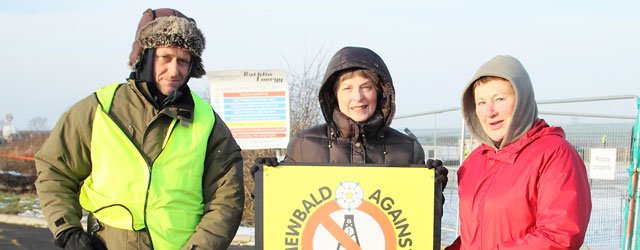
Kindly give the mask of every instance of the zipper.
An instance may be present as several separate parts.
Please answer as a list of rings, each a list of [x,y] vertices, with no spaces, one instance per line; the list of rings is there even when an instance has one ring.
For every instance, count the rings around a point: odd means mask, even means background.
[[[149,236],[149,240],[151,244],[151,245],[153,249],[153,240],[147,224],[147,210],[149,193],[151,182],[153,167],[152,169],[153,163],[147,165],[149,172],[149,173],[145,195],[145,201],[143,211],[143,218],[144,224]],[[162,146],[163,151],[168,141],[170,136],[174,130],[177,119],[174,118],[169,126],[169,128],[166,135],[162,145]],[[160,157],[161,154],[162,156],[162,152],[161,151],[159,155],[156,159]]]
[[[365,145],[367,143],[366,138],[366,133],[364,131],[364,126],[360,127],[359,125],[359,131],[361,135],[362,139],[362,141],[361,145],[363,153],[363,161],[366,165],[367,161],[366,152],[367,151]]]

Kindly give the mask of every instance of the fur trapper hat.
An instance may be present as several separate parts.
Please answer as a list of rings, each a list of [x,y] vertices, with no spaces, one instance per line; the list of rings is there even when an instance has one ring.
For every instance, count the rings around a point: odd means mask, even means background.
[[[137,71],[140,67],[140,62],[144,49],[163,47],[179,47],[187,49],[191,53],[192,59],[192,65],[189,77],[198,78],[206,74],[201,58],[205,45],[205,38],[193,19],[186,16],[177,10],[165,8],[155,10],[149,9],[144,12],[137,29],[136,36],[129,59],[129,66],[133,72]]]

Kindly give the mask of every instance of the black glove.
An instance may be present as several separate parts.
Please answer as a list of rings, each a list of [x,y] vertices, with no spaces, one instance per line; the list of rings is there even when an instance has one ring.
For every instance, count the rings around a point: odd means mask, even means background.
[[[426,163],[426,167],[429,169],[434,169],[435,167],[435,180],[436,182],[440,182],[442,187],[442,193],[441,197],[442,201],[443,206],[446,200],[444,194],[444,190],[447,184],[448,180],[448,171],[446,167],[444,167],[442,161],[437,159],[436,160],[432,159],[428,159]],[[443,215],[442,207],[436,208],[437,211],[436,214],[439,215],[441,219]]]
[[[448,181],[448,170],[445,166],[444,168],[442,161],[437,159],[436,160],[432,159],[428,159],[426,163],[427,169],[431,169],[435,168],[435,181],[440,182],[442,185],[442,190],[444,191]]]
[[[250,172],[253,179],[255,180],[255,173],[261,168],[265,165],[273,167],[275,167],[279,165],[279,163],[276,157],[257,157],[254,162],[254,163],[250,168]],[[250,194],[252,199],[255,199],[255,196],[252,191]]]
[[[68,250],[94,250],[92,243],[92,237],[86,232],[82,228],[76,227],[72,227],[61,232],[54,242],[56,246]]]
[[[275,167],[279,165],[279,163],[276,157],[257,157],[254,162],[250,169],[251,176],[255,178],[255,174],[259,169],[265,165],[273,167]]]

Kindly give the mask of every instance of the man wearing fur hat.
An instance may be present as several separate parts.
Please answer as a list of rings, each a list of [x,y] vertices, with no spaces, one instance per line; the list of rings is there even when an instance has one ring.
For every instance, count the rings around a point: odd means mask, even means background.
[[[208,103],[191,92],[187,84],[190,77],[202,77],[205,73],[201,58],[205,45],[205,39],[194,20],[173,9],[146,10],[139,24],[129,63],[132,72],[127,82],[112,84],[102,88],[74,105],[64,114],[36,156],[37,177],[36,186],[42,209],[57,246],[68,249],[226,249],[237,231],[242,215],[244,195],[241,151],[227,127]],[[81,225],[82,209],[90,213],[87,232]]]

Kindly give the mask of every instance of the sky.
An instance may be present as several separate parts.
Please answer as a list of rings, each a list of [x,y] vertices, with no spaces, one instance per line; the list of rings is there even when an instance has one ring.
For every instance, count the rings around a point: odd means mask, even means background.
[[[460,106],[460,98],[463,87],[481,64],[499,54],[511,55],[519,59],[528,71],[532,80],[537,100],[626,95],[640,95],[640,81],[636,78],[640,68],[640,2],[632,0],[534,1],[468,1],[464,0],[368,1],[333,0],[317,1],[270,0],[232,1],[14,1],[0,0],[1,46],[4,56],[0,63],[0,71],[3,76],[0,87],[0,121],[7,114],[13,114],[13,125],[19,130],[29,130],[29,122],[35,118],[46,118],[45,129],[51,129],[62,114],[75,103],[104,85],[125,80],[129,73],[127,62],[138,21],[146,8],[174,8],[195,19],[207,40],[203,58],[205,70],[283,69],[300,72],[316,53],[327,61],[339,49],[346,46],[368,47],[379,54],[385,61],[393,77],[397,103],[396,115],[405,115]],[[192,79],[188,85],[198,93],[206,93],[208,83],[206,76],[201,79]]]

